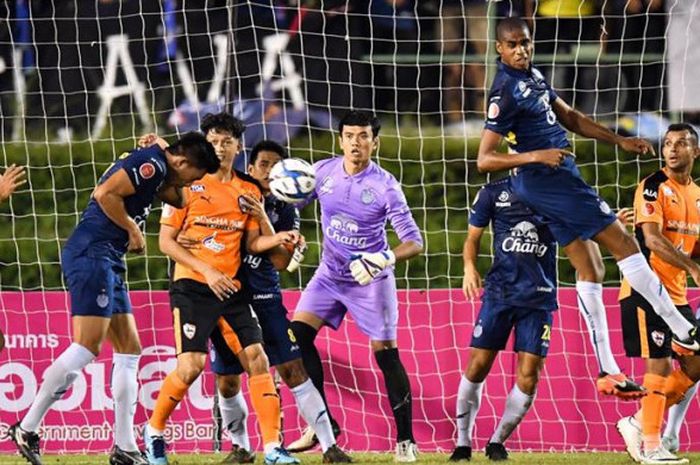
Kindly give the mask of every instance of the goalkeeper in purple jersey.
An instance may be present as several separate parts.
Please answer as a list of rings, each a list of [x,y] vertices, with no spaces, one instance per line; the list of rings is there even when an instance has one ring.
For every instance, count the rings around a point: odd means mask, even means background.
[[[344,155],[315,163],[317,185],[311,198],[317,198],[320,204],[323,233],[323,251],[320,265],[300,298],[291,326],[301,350],[305,367],[318,390],[323,394],[323,371],[319,354],[313,341],[322,326],[339,327],[346,313],[350,312],[361,331],[369,337],[371,346],[384,378],[397,429],[396,460],[410,462],[417,460],[412,427],[412,403],[409,379],[399,357],[397,342],[398,307],[393,266],[396,261],[410,259],[422,251],[423,242],[400,186],[395,177],[369,159],[378,144],[379,122],[374,116],[351,110],[339,122],[340,142]],[[300,450],[314,446],[313,431],[307,430],[301,439],[290,445],[290,450]],[[389,247],[385,228],[389,220],[401,243],[393,249]]]
[[[620,136],[569,106],[557,95],[538,70],[531,65],[533,46],[527,24],[520,18],[510,17],[501,21],[497,27],[496,49],[499,55],[498,68],[489,95],[487,116],[478,153],[477,168],[486,172],[514,169],[512,178],[513,190],[523,203],[550,222],[550,229],[577,272],[577,286],[579,309],[586,320],[601,372],[597,384],[599,392],[626,398],[637,398],[644,393],[621,373],[610,348],[606,316],[602,296],[604,269],[597,243],[607,248],[618,263],[620,271],[635,290],[644,296],[672,330],[679,345],[688,350],[700,350],[700,336],[697,329],[679,313],[656,275],[652,271],[634,239],[617,220],[607,203],[583,180],[574,160],[565,128],[582,136],[617,145],[623,150],[639,153],[654,153],[651,144],[639,138]],[[511,154],[496,151],[502,140],[507,141]]]

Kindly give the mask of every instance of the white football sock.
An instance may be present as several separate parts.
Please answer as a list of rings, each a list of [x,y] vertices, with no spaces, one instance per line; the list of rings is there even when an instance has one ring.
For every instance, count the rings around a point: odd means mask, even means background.
[[[633,289],[643,296],[649,303],[654,310],[666,323],[674,334],[681,339],[686,339],[693,326],[689,321],[684,318],[674,305],[667,291],[662,285],[657,275],[652,271],[643,255],[639,252],[618,262],[619,269],[623,275],[628,281]]]
[[[489,442],[503,444],[510,436],[514,430],[520,423],[532,404],[535,396],[523,393],[517,385],[514,385],[507,398],[504,413],[498,425]]]
[[[578,298],[578,307],[587,324],[589,336],[594,348],[594,352],[599,366],[599,370],[608,374],[619,374],[621,371],[614,358],[610,344],[609,333],[603,298],[603,288],[602,284],[582,281],[576,281],[576,287]]]
[[[458,392],[456,412],[457,416],[456,420],[458,433],[457,446],[464,446],[471,447],[472,443],[472,433],[474,428],[476,415],[479,409],[484,383],[472,383],[462,375],[460,381]]]
[[[140,355],[114,353],[111,384],[111,388],[114,404],[114,442],[120,449],[130,452],[139,450],[136,441],[134,433],[134,416],[138,398],[138,385],[137,374]]]
[[[320,394],[313,384],[311,380],[307,379],[304,383],[290,389],[295,398],[297,406],[302,416],[307,423],[315,432],[321,446],[323,452],[336,443],[332,428],[326,407]]]
[[[218,394],[219,406],[221,413],[223,425],[225,429],[229,432],[233,444],[250,451],[250,442],[247,430],[247,419],[249,412],[248,407],[242,392],[239,392],[231,398],[226,398],[222,397],[221,393]]]
[[[680,402],[669,409],[667,423],[662,437],[673,437],[678,438],[679,436],[680,430],[690,404],[697,392],[698,388],[698,383],[696,383],[687,390],[684,397]]]
[[[36,432],[45,415],[52,405],[61,398],[78,376],[80,371],[94,359],[95,355],[83,346],[73,342],[44,372],[43,380],[35,399],[29,410],[20,423],[21,429],[28,432]]]

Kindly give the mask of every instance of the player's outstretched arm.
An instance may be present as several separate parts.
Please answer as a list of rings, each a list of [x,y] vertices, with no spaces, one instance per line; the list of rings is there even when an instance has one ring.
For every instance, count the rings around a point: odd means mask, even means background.
[[[124,169],[120,169],[113,174],[101,184],[96,187],[93,193],[94,198],[106,216],[121,228],[128,232],[129,238],[128,251],[139,254],[145,253],[145,239],[139,227],[127,213],[124,201],[125,198],[135,193],[135,188]]]
[[[567,151],[559,149],[549,149],[520,153],[516,156],[509,154],[499,152],[498,149],[502,139],[502,135],[494,131],[487,129],[483,129],[477,159],[477,168],[479,172],[493,172],[507,170],[528,164],[535,163],[540,163],[554,168],[559,166],[569,153]]]
[[[479,291],[482,287],[481,278],[477,268],[477,261],[481,238],[483,234],[484,228],[469,225],[468,233],[464,243],[463,251],[464,274],[462,287],[465,297],[471,301],[479,297]]]
[[[615,133],[606,127],[598,123],[586,115],[576,110],[570,106],[559,97],[552,104],[552,108],[561,124],[568,130],[577,134],[611,144],[620,146],[623,150],[640,154],[655,153],[652,145],[647,141],[643,139],[634,137],[623,137]]]
[[[24,167],[13,164],[7,168],[5,172],[0,178],[0,202],[2,202],[11,196],[17,188],[27,182],[25,178],[26,173]]]
[[[681,251],[677,250],[672,243],[662,234],[662,225],[654,222],[641,223],[641,227],[644,234],[645,244],[649,250],[655,253],[661,260],[678,268],[685,270],[693,279],[697,285],[700,285],[700,265],[687,256]]]

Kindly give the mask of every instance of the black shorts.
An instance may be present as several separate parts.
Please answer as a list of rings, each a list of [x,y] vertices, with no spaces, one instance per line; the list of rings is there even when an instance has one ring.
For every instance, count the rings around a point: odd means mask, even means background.
[[[671,341],[673,334],[663,319],[655,313],[652,306],[636,291],[632,290],[631,296],[620,300],[622,328],[625,351],[627,356],[656,359],[669,357],[673,355]],[[690,305],[681,305],[676,307],[684,317],[692,323],[697,324]]]
[[[174,324],[176,351],[178,355],[185,352],[208,352],[208,339],[220,350],[237,354],[247,346],[257,343],[262,343],[262,332],[256,316],[243,293],[237,293],[222,302],[207,285],[190,279],[181,279],[171,284],[169,293]]]

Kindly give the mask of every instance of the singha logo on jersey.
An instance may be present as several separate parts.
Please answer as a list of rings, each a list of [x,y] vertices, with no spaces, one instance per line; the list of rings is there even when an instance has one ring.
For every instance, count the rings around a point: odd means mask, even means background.
[[[329,224],[326,228],[325,233],[326,237],[342,244],[361,247],[366,247],[366,238],[362,237],[354,237],[359,231],[359,226],[356,221],[341,214],[336,214],[331,217]]]
[[[536,226],[527,221],[522,221],[510,229],[510,236],[505,239],[502,243],[502,250],[509,253],[513,252],[517,253],[534,254],[538,257],[544,256],[548,249],[548,245],[540,243]]]

